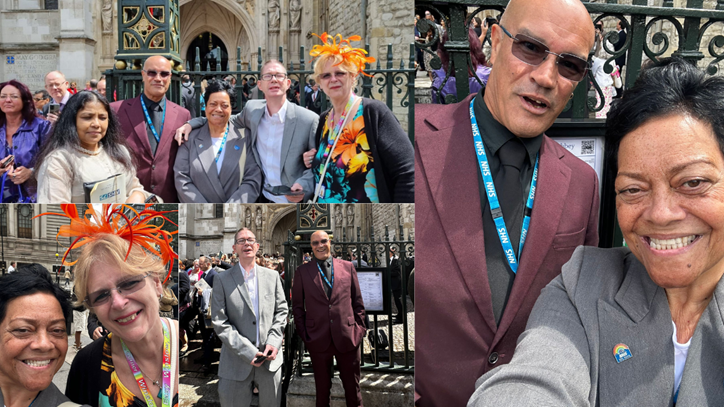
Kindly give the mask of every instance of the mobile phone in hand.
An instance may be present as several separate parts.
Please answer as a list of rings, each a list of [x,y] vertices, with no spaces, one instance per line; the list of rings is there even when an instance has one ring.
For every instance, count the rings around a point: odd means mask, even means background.
[[[258,356],[254,361],[255,365],[256,364],[260,363],[267,359],[267,356],[262,354],[263,355]]]
[[[15,156],[11,155],[0,165],[1,170],[6,168],[14,163],[14,157]]]
[[[48,113],[58,114],[60,111],[60,105],[58,104],[50,104],[49,106]]]

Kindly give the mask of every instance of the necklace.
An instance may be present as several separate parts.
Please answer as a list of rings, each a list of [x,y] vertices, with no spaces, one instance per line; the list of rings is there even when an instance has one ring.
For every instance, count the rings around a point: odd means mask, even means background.
[[[100,153],[102,149],[101,145],[98,145],[98,149],[95,151],[91,151],[84,148],[80,146],[77,146],[75,147],[80,153],[91,156],[96,156]]]
[[[151,379],[151,383],[160,388],[160,381],[161,377],[159,377],[159,378],[155,380]],[[139,370],[140,370],[143,375],[150,378],[150,377],[146,375],[140,367],[140,365],[138,365]]]

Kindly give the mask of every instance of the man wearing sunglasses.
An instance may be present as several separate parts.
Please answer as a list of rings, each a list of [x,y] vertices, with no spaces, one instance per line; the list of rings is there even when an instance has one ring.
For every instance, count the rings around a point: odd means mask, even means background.
[[[474,389],[475,380],[486,372],[511,360],[516,344],[541,289],[557,275],[577,245],[597,245],[598,183],[595,171],[544,134],[564,108],[578,83],[586,80],[587,57],[595,39],[591,18],[580,0],[511,0],[498,25],[491,26],[491,73],[485,88],[454,105],[416,105],[416,212],[427,221],[417,227],[416,317],[418,321],[416,344],[416,394],[418,406],[465,406]]]
[[[171,83],[171,63],[164,56],[152,56],[145,61],[142,72],[143,90],[141,95],[132,99],[114,102],[110,105],[116,112],[129,148],[135,153],[137,163],[136,174],[144,189],[160,197],[167,203],[178,202],[174,181],[173,168],[179,144],[173,142],[174,130],[190,119],[190,114],[186,109],[166,99],[166,94]]]
[[[285,67],[277,60],[269,60],[263,64],[257,85],[264,95],[264,100],[250,100],[239,114],[231,117],[230,121],[250,130],[254,156],[263,171],[264,179],[263,198],[263,202],[283,203],[307,201],[311,198],[314,186],[313,174],[310,169],[313,153],[303,155],[312,150],[316,152],[315,134],[319,119],[319,115],[303,107],[287,101],[286,95],[291,83]],[[191,130],[202,127],[206,122],[206,118],[197,118],[176,130],[176,139],[180,144],[186,141]]]
[[[335,358],[344,390],[347,407],[362,406],[362,399],[359,386],[360,374],[360,352],[359,348],[366,331],[364,306],[355,267],[351,262],[336,259],[331,256],[331,239],[325,231],[318,231],[313,233],[310,240],[314,257],[312,261],[297,268],[294,277],[292,297],[294,318],[297,332],[304,342],[310,354],[316,387],[316,407],[329,406],[331,402],[331,389],[333,373],[332,363]]]
[[[251,406],[253,383],[257,384],[259,391],[259,407],[279,407],[281,399],[281,366],[283,362],[281,351],[285,326],[287,321],[288,307],[281,279],[276,271],[256,265],[255,258],[260,245],[253,234],[248,228],[240,228],[236,234],[233,249],[240,261],[228,270],[218,274],[214,283],[211,308],[213,326],[222,343],[219,368],[219,399],[221,407],[242,406]]]

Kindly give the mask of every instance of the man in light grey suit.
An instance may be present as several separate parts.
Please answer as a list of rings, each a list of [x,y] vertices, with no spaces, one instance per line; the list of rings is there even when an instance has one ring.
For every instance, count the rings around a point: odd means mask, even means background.
[[[212,299],[212,321],[215,331],[222,342],[219,371],[219,398],[221,406],[250,406],[254,382],[259,390],[259,407],[279,407],[281,399],[281,367],[283,358],[277,356],[282,344],[288,309],[281,280],[277,272],[255,265],[255,257],[259,247],[254,235],[249,229],[240,228],[235,235],[234,252],[239,256],[239,262],[230,269],[219,274],[215,277]]]
[[[300,106],[290,103],[286,99],[286,93],[291,84],[283,65],[279,61],[269,60],[262,67],[258,86],[264,94],[265,100],[250,100],[241,113],[230,119],[239,127],[246,127],[251,133],[254,156],[262,169],[264,176],[263,196],[272,203],[302,202],[311,198],[314,188],[314,176],[307,164],[311,165],[312,153],[305,157],[303,153],[316,149],[315,134],[319,119],[318,115]],[[206,122],[206,118],[195,118],[177,130],[176,138],[179,143],[185,142],[191,130],[203,126]],[[286,195],[274,195],[271,190],[275,186],[289,187],[295,193]]]

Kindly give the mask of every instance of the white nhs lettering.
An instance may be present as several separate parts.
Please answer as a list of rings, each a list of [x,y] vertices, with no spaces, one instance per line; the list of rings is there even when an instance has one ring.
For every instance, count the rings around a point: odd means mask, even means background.
[[[485,155],[484,147],[482,142],[475,141],[476,146],[476,150],[478,155]]]
[[[516,263],[514,254],[513,253],[512,249],[508,249],[507,251],[506,249],[506,255],[508,259],[509,263],[513,264]]]
[[[490,176],[489,166],[487,162],[485,161],[480,161],[480,164],[483,170],[483,175],[486,176]]]
[[[505,228],[499,228],[498,230],[500,237],[502,243],[507,243],[509,242],[507,234]]]
[[[491,198],[495,196],[495,191],[493,182],[486,182],[486,188],[488,192],[488,197]]]

